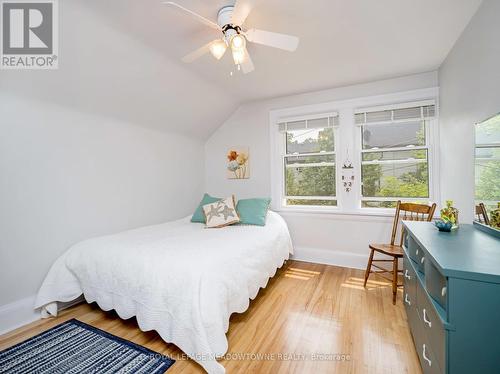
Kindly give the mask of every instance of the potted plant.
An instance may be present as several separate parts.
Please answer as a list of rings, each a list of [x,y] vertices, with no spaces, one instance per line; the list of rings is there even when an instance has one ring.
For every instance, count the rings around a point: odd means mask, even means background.
[[[441,219],[444,223],[448,223],[451,224],[451,229],[455,229],[458,228],[458,216],[459,210],[454,207],[453,206],[453,201],[451,200],[447,200],[446,203],[446,207],[440,210],[440,215]]]
[[[493,227],[497,229],[500,229],[500,202],[498,202],[497,205],[497,209],[491,211],[490,214],[491,220],[490,218],[490,223],[491,227]]]

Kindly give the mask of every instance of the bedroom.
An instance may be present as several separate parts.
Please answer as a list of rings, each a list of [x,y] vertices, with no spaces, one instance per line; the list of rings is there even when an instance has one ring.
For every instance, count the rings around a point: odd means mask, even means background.
[[[407,0],[223,1],[179,0],[173,5],[160,1],[2,0],[0,79],[0,372],[115,372],[124,371],[181,373],[295,372],[299,373],[364,372],[450,373],[499,372],[500,331],[493,311],[500,306],[499,188],[500,64],[500,0]],[[374,274],[377,266],[385,267],[390,274]],[[416,217],[433,222],[413,222]]]

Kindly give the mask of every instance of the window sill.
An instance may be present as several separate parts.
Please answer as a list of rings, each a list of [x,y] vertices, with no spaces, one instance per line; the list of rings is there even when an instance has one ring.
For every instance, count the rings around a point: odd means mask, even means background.
[[[294,216],[308,216],[326,218],[341,218],[342,216],[349,217],[382,218],[386,219],[389,218],[393,218],[395,213],[395,209],[378,209],[360,208],[359,210],[349,211],[345,211],[340,208],[313,209],[309,208],[304,208],[304,209],[292,207],[281,207],[281,208],[272,209],[280,214]]]

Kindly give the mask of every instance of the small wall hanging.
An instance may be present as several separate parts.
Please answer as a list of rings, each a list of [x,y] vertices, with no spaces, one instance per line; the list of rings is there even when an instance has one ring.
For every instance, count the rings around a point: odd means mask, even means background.
[[[250,177],[249,158],[249,147],[236,146],[238,147],[231,147],[227,154],[227,179],[247,179]]]
[[[342,183],[344,188],[346,192],[350,192],[352,189],[355,177],[354,174],[354,168],[349,158],[349,153],[347,149],[347,155],[342,167]]]

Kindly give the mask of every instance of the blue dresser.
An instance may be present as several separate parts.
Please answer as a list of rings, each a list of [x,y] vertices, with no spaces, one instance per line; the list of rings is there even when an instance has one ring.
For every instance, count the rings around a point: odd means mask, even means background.
[[[403,262],[404,282],[403,300],[416,349],[424,373],[448,373],[452,374],[491,373],[500,374],[500,239],[494,237],[477,229],[472,225],[461,225],[459,229],[449,233],[439,232],[432,223],[427,222],[405,221],[404,254]]]

